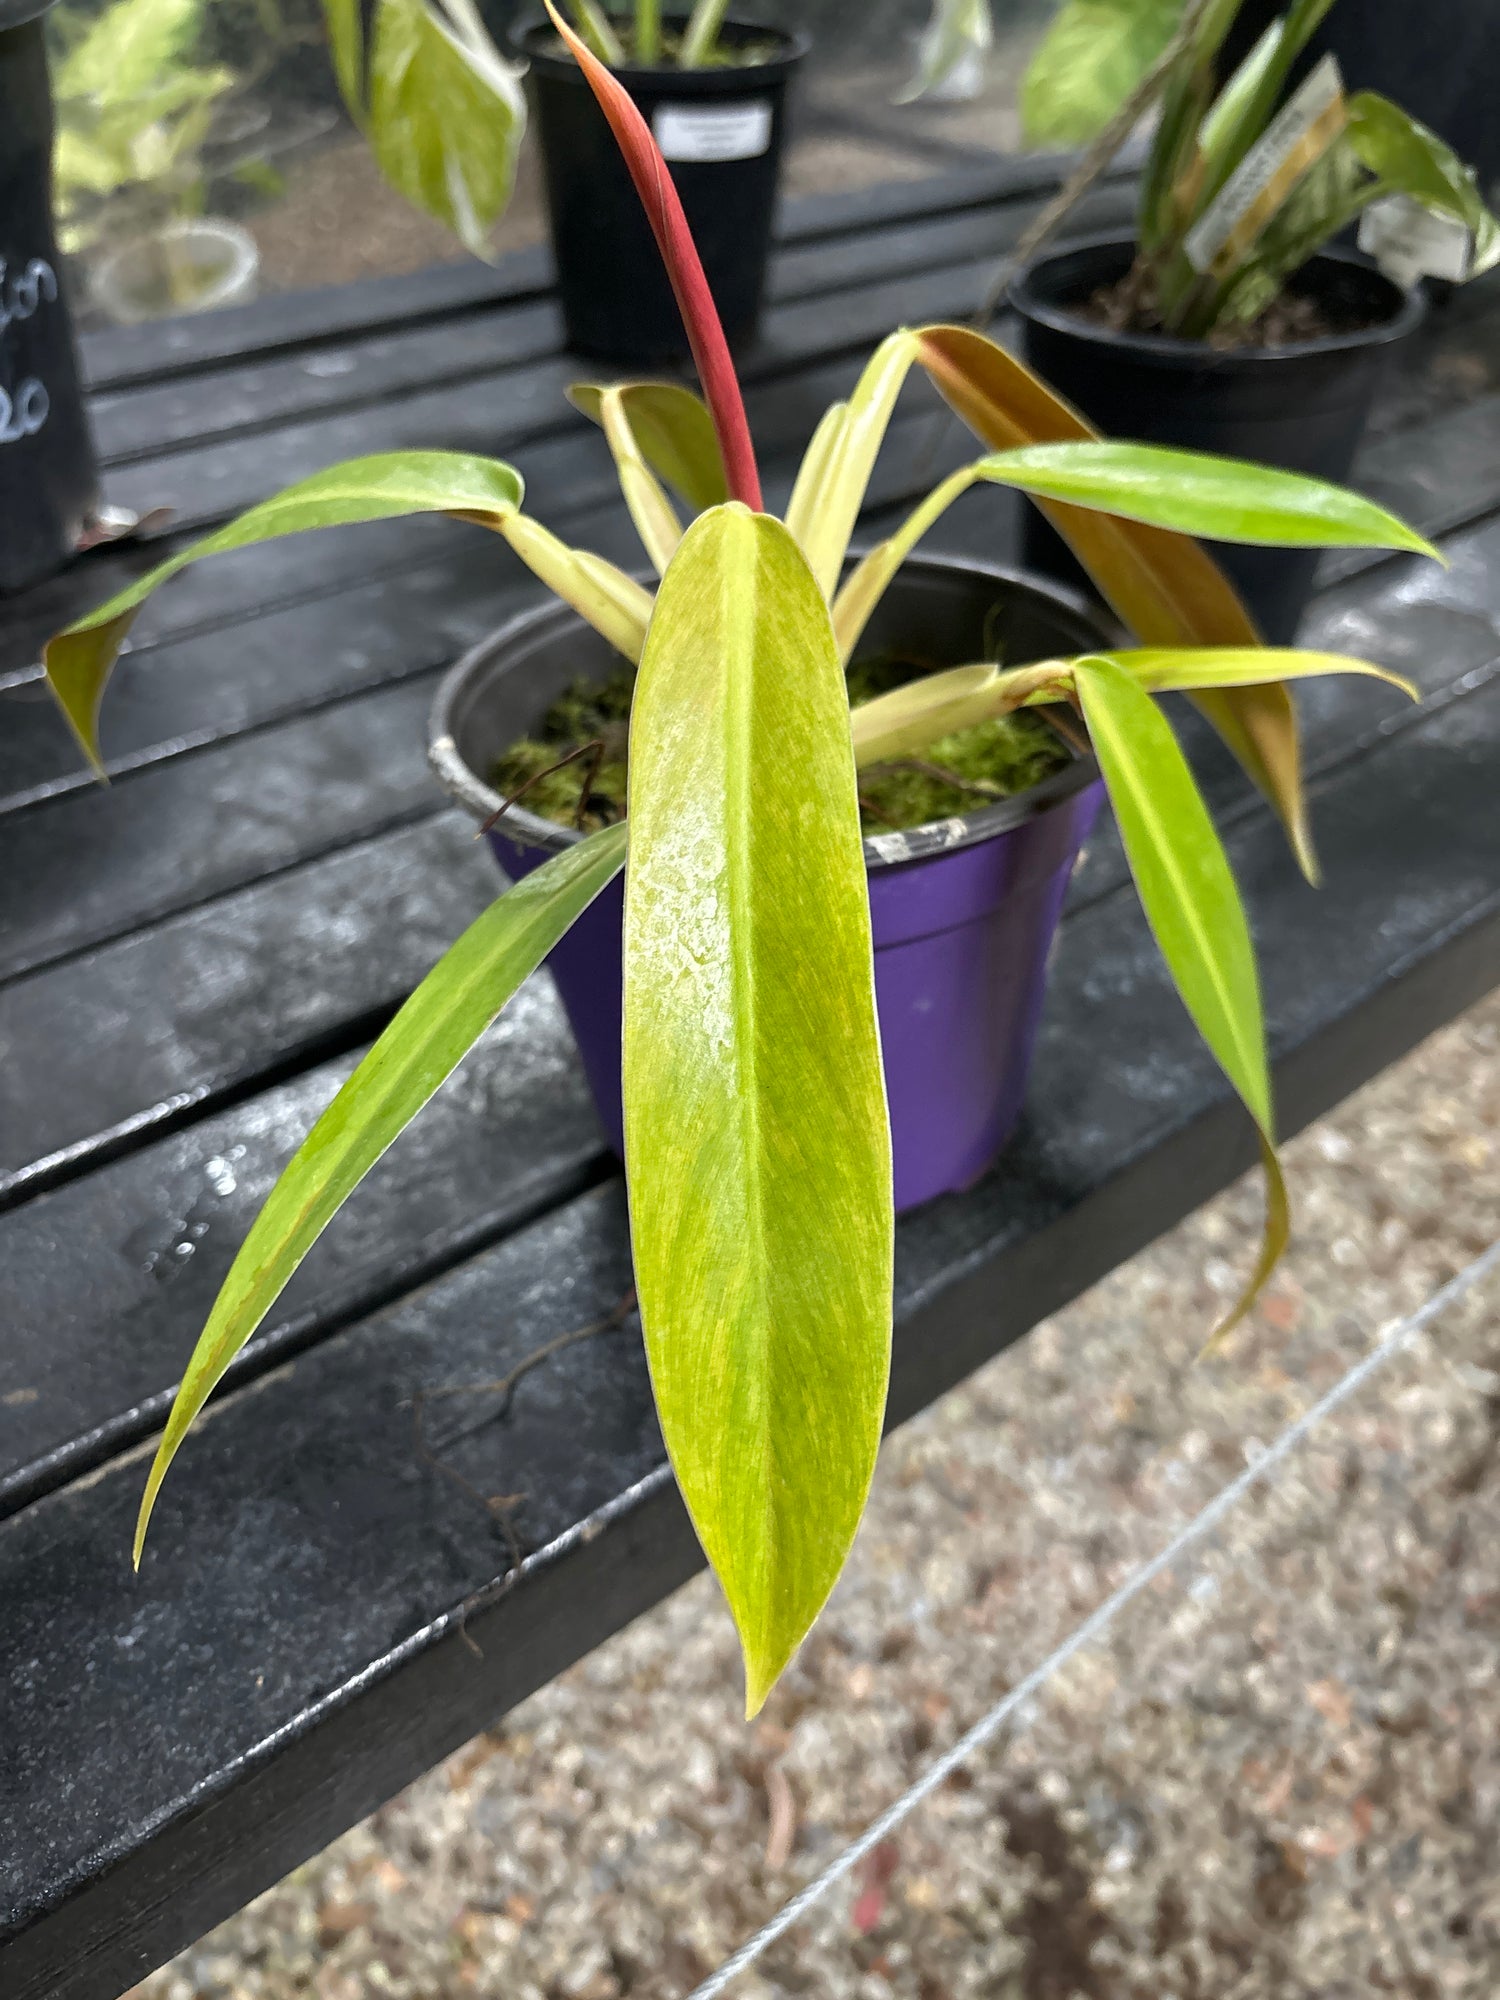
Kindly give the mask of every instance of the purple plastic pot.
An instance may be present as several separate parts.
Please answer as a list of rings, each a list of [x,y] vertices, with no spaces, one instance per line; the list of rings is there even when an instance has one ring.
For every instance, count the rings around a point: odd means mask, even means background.
[[[970,815],[865,840],[875,955],[875,983],[892,1128],[896,1206],[900,1211],[974,1183],[994,1161],[1019,1118],[1041,1011],[1049,956],[1068,882],[1099,810],[1103,791],[1093,759],[1079,758],[1030,792]],[[447,675],[434,705],[429,756],[443,785],[475,814],[486,819],[502,804],[485,777],[512,742],[529,732],[559,693],[577,678],[606,677],[614,660],[607,646],[566,607],[552,606],[520,617],[471,652]],[[939,666],[997,656],[1012,664],[1096,648],[1110,640],[1086,605],[1066,589],[997,569],[925,560],[908,563],[869,624],[864,651],[903,650]],[[622,1151],[621,1042],[623,880],[614,882],[547,959],[570,1019],[603,1126],[616,1152]],[[579,837],[518,807],[489,839],[500,865],[514,880]]]

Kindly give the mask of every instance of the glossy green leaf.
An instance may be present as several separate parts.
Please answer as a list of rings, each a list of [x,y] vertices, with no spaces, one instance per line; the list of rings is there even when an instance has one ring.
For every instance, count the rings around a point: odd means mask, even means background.
[[[731,504],[693,524],[662,581],[632,711],[625,942],[625,1141],[637,1286],[661,1427],[690,1513],[734,1613],[745,1653],[748,1709],[756,1710],[821,1608],[842,1566],[864,1506],[880,1435],[889,1361],[893,1235],[890,1152],[874,1003],[869,915],[846,692],[827,607],[800,551],[782,523]]]
[[[579,32],[591,50],[600,61],[614,68],[622,67],[626,60],[626,51],[605,10],[596,0],[569,0],[570,10],[576,20]]]
[[[1378,679],[1395,687],[1416,701],[1421,693],[1410,680],[1376,664],[1354,657],[1311,650],[1263,647],[1242,649],[1217,646],[1213,648],[1129,649],[1104,654],[1150,692],[1187,691],[1272,684],[1333,675],[1353,675]]]
[[[228,1273],[184,1376],[153,1463],[139,1513],[135,1542],[136,1564],[162,1481],[191,1423],[235,1356],[258,1327],[336,1211],[474,1045],[521,983],[618,872],[625,860],[626,828],[624,823],[601,830],[549,860],[491,904],[430,971],[324,1111],[269,1195]]]
[[[806,552],[809,533],[818,513],[829,468],[840,441],[848,407],[845,401],[837,401],[825,409],[802,456],[785,513],[785,523],[800,547]]]
[[[1435,211],[1463,224],[1474,235],[1474,274],[1500,263],[1500,223],[1480,194],[1475,176],[1442,140],[1387,99],[1373,92],[1360,92],[1349,99],[1348,141],[1366,167],[1380,179],[1383,192],[1401,192]]]
[[[442,10],[424,0],[377,0],[369,67],[366,130],[377,163],[392,187],[452,230],[475,256],[489,255],[488,233],[509,202],[526,117],[525,101],[517,72],[496,53],[471,0],[442,0]]]
[[[520,475],[502,461],[452,452],[412,451],[372,455],[329,467],[251,509],[224,528],[175,555],[51,639],[45,649],[46,672],[53,692],[92,764],[102,772],[97,733],[99,708],[111,669],[141,604],[156,588],[187,565],[211,555],[305,531],[414,513],[442,512],[497,527],[520,507],[525,490]]]
[[[1226,542],[1291,547],[1356,547],[1407,550],[1444,560],[1432,544],[1389,512],[1347,488],[1266,465],[1157,446],[1109,441],[1082,441],[1035,445],[994,455],[973,467],[977,478],[1153,526]]]
[[[1266,1239],[1251,1288],[1213,1335],[1219,1339],[1246,1310],[1275,1263],[1285,1239],[1285,1195],[1275,1161],[1270,1078],[1258,976],[1250,930],[1226,854],[1185,759],[1161,710],[1130,674],[1108,658],[1088,658],[1074,663],[1074,681],[1144,911],[1180,995],[1192,1019],[1259,1127],[1271,1173]]]
[[[834,623],[843,656],[849,659],[873,609],[912,550],[952,502],[977,482],[986,481],[1136,522],[1227,541],[1287,546],[1407,548],[1443,559],[1431,545],[1389,513],[1348,489],[1258,464],[1145,445],[1085,440],[1030,446],[998,453],[953,472],[918,506],[896,532],[870,552],[845,581],[834,600]]]
[[[1065,0],[1024,75],[1020,94],[1023,125],[1028,144],[1063,148],[1082,145],[1096,136],[1138,87],[1166,49],[1182,15],[1184,0]]]
[[[613,385],[640,451],[649,466],[696,513],[721,503],[729,497],[723,461],[712,418],[701,398],[679,384],[643,381]],[[576,407],[602,425],[602,403],[606,385],[579,382],[570,385],[567,394]]]

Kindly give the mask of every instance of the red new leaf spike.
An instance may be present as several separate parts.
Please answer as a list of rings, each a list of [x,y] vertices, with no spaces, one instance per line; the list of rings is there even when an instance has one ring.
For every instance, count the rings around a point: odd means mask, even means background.
[[[762,511],[762,496],[753,445],[734,366],[703,268],[676,190],[651,130],[627,92],[560,16],[553,0],[544,0],[554,25],[575,57],[610,126],[646,212],[681,313],[704,394],[716,428],[730,494],[757,512]]]

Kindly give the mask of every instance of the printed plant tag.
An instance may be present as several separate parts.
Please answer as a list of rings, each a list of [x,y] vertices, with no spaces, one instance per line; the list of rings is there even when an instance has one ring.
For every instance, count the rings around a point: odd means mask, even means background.
[[[1456,219],[1431,212],[1408,195],[1392,195],[1371,204],[1360,219],[1358,247],[1373,257],[1382,271],[1395,282],[1407,287],[1423,277],[1430,277],[1464,283],[1471,273],[1474,245],[1472,233]]]
[[[1341,74],[1336,58],[1329,54],[1318,64],[1267,129],[1184,240],[1184,249],[1193,268],[1201,275],[1223,278],[1231,273],[1280,208],[1289,193],[1344,130],[1348,119]]]
[[[653,118],[654,135],[665,160],[684,162],[730,161],[759,157],[769,149],[772,127],[772,103],[764,98],[742,103],[715,105],[663,104],[656,108]]]

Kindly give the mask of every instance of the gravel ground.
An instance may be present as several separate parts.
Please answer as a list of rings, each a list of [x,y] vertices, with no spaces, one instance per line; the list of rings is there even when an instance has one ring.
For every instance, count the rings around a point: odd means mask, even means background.
[[[707,1577],[693,1582],[139,1988],[134,2000],[468,2000],[673,2000],[687,1992],[1358,1357],[1496,1235],[1500,1171],[1500,995],[1436,1037],[1287,1150],[1300,1221],[1297,1249],[1254,1321],[1220,1359],[1190,1365],[1217,1302],[1232,1288],[1258,1198],[1251,1182],[1235,1188],[987,1368],[890,1442],[852,1565],[814,1635],[755,1725],[745,1725],[729,1622]],[[1191,1560],[1185,1560],[1047,1686],[1010,1732],[935,1796],[824,1907],[739,1982],[737,2000],[816,1994],[830,2000],[1361,2000],[1370,1995],[1486,2000],[1500,1988],[1500,1685],[1500,1276],[1415,1339]]]

